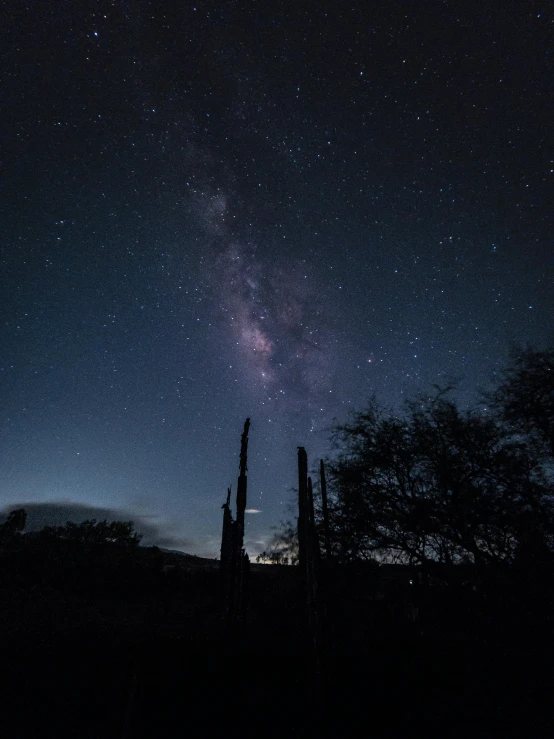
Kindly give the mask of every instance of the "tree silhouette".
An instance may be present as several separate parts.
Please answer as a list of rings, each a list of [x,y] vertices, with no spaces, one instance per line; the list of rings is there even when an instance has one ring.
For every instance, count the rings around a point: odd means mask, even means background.
[[[257,562],[276,564],[298,564],[298,536],[296,520],[290,519],[281,522],[280,527],[273,527],[275,532],[269,541],[267,550],[260,553],[257,557]]]
[[[134,531],[134,523],[130,521],[114,521],[109,523],[105,520],[98,522],[94,519],[76,523],[69,521],[63,526],[46,526],[42,531],[43,537],[67,541],[94,544],[112,544],[125,547],[136,547],[140,542],[142,536]]]
[[[348,423],[335,427],[336,454],[327,461],[329,500],[328,508],[329,536],[325,547],[340,561],[374,558],[416,564],[435,562],[447,564],[472,563],[482,566],[497,563],[550,561],[554,545],[554,499],[552,481],[554,446],[554,349],[539,351],[528,349],[517,353],[491,397],[493,414],[480,408],[462,411],[450,397],[448,389],[438,389],[432,397],[406,403],[403,413],[386,413],[373,398],[366,409],[354,415]],[[286,520],[261,557],[272,562],[289,561],[297,546],[296,524]],[[324,533],[323,506],[316,512],[319,535]]]
[[[554,346],[543,351],[538,351],[528,348],[512,352],[512,365],[505,370],[502,381],[492,396],[492,404],[498,411],[503,421],[511,425],[515,430],[532,438],[548,456],[554,457]]]
[[[26,524],[27,514],[24,508],[12,510],[8,515],[6,521],[0,525],[0,546],[4,546],[18,534],[24,530]]]
[[[531,513],[542,520],[552,521],[552,505],[542,468],[525,443],[508,437],[495,420],[475,411],[463,411],[439,392],[433,399],[409,403],[403,416],[384,415],[375,402],[337,430],[342,451],[330,465],[334,501],[332,516],[335,540],[339,540],[339,555],[344,559],[391,557],[414,564],[435,561],[447,563],[470,562],[481,565],[493,562],[512,561],[517,547],[522,521]]]

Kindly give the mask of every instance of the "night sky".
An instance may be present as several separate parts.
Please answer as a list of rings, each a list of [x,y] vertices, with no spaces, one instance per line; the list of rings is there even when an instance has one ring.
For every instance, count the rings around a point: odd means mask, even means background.
[[[386,406],[399,408],[405,398],[456,379],[460,403],[472,403],[506,361],[513,342],[549,343],[554,317],[552,6],[522,0],[483,2],[201,2],[163,1],[6,2],[2,10],[1,222],[3,281],[3,409],[1,506],[26,505],[34,522],[69,516],[133,518],[152,542],[211,557],[218,555],[222,505],[228,484],[236,484],[240,435],[245,418],[250,415],[249,492],[246,543],[250,554],[259,552],[286,509],[296,477],[296,446],[305,445],[312,463],[329,450],[329,428],[376,395]]]

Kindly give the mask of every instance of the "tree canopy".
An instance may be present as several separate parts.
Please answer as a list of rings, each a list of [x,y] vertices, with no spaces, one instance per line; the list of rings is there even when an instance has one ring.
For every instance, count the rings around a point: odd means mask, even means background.
[[[43,537],[67,541],[94,544],[111,544],[126,547],[138,547],[142,536],[134,531],[134,523],[130,521],[113,521],[109,523],[105,520],[97,522],[93,519],[77,523],[69,521],[64,526],[46,526],[42,531]]]
[[[551,555],[554,548],[554,348],[539,352],[528,349],[514,356],[492,397],[491,405],[462,411],[448,389],[436,389],[432,396],[406,403],[402,412],[386,412],[374,399],[346,423],[335,428],[336,453],[327,460],[331,546],[331,555],[340,560],[373,559],[419,564],[434,562],[449,564],[472,563],[481,567],[496,563],[512,563]],[[263,556],[268,561],[286,561],[296,551],[295,522],[286,521]]]
[[[382,557],[420,563],[435,561],[447,563],[472,562],[478,564],[513,560],[525,527],[532,521],[540,522],[544,536],[552,534],[553,512],[545,470],[524,440],[514,440],[493,418],[477,410],[461,411],[456,404],[439,393],[433,399],[417,404],[411,402],[403,416],[385,415],[374,402],[350,422],[339,428],[340,452],[330,465],[333,496],[332,517],[335,554],[344,559]]]
[[[4,522],[0,526],[0,545],[5,545],[15,536],[23,531],[26,524],[27,514],[24,508],[20,508],[11,511]]]
[[[554,459],[554,347],[541,351],[535,351],[530,348],[512,352],[512,364],[505,370],[502,380],[492,397],[493,405],[498,411],[503,421],[529,437],[542,446],[543,452]]]

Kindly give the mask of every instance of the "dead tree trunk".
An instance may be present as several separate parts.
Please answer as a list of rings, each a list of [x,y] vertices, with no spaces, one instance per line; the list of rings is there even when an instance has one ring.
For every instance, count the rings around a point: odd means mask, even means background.
[[[323,610],[320,589],[319,544],[315,523],[312,482],[307,475],[307,457],[304,447],[298,448],[299,498],[298,534],[299,546],[299,565],[305,598],[306,619],[313,655],[316,682],[321,686],[324,681],[324,639]]]
[[[244,536],[244,518],[246,506],[247,494],[247,459],[248,433],[251,419],[247,418],[244,425],[244,429],[241,438],[241,444],[239,474],[236,501],[237,510],[236,527],[237,531],[236,542],[236,550],[238,555],[242,549]]]
[[[307,473],[308,469],[307,456],[305,449],[302,447],[298,447],[298,536],[299,558],[299,564],[302,575],[304,578],[306,573],[307,551],[308,513]]]
[[[236,500],[236,521],[232,517],[230,503],[231,489],[228,489],[227,501],[224,505],[220,569],[222,586],[222,592],[227,604],[227,614],[231,620],[239,620],[244,616],[248,597],[249,558],[244,549],[244,520],[247,497],[247,457],[248,433],[251,419],[246,419],[241,439],[240,461]]]
[[[326,483],[325,468],[323,460],[320,460],[320,483],[322,502],[323,526],[323,530],[326,559],[330,559],[331,555],[330,534],[328,510],[328,503]]]
[[[308,618],[316,652],[316,657],[318,656],[321,636],[320,631],[321,624],[320,577],[319,562],[320,558],[319,543],[315,523],[315,514],[314,510],[312,480],[308,476],[307,483],[307,500],[308,520],[306,541],[307,545],[306,560],[306,585],[308,612]]]
[[[229,486],[228,490],[226,503],[222,506],[223,510],[223,517],[222,534],[220,556],[220,587],[222,596],[226,601],[229,597],[229,592],[232,573],[232,568],[234,545],[234,523],[231,512],[231,505],[230,501],[231,495],[231,489]]]

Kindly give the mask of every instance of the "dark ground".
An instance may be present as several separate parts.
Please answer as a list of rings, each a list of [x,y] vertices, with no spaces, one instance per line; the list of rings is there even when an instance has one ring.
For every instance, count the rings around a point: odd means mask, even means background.
[[[544,739],[554,736],[552,704],[552,639],[550,601],[530,585],[526,597],[537,601],[527,608],[505,588],[484,604],[469,587],[439,587],[414,599],[406,570],[343,568],[327,576],[327,648],[325,673],[316,680],[304,624],[301,593],[295,568],[253,565],[248,616],[242,627],[228,628],[219,598],[217,562],[145,550],[133,553],[97,550],[84,553],[62,548],[44,553],[35,543],[3,555],[0,582],[1,665],[8,684],[2,693],[1,736],[5,739],[24,737],[123,738],[137,737],[214,736],[226,730],[239,737],[366,737],[509,738]],[[418,600],[419,610],[415,622],[407,616],[406,602]],[[162,566],[177,566],[163,573]]]

